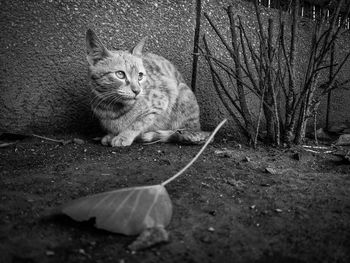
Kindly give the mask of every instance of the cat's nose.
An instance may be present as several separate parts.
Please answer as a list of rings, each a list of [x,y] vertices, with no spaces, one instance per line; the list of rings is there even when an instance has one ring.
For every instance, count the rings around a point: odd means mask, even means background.
[[[140,87],[134,86],[130,89],[132,89],[133,93],[137,96],[141,91]]]

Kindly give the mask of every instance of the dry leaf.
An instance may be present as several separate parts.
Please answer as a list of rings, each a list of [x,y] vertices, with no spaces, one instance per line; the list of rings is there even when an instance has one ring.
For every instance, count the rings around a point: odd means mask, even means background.
[[[127,188],[93,195],[74,200],[62,206],[58,212],[65,214],[77,221],[86,221],[95,217],[95,226],[98,228],[127,235],[138,235],[146,229],[154,227],[166,227],[170,222],[172,214],[172,204],[166,189],[161,185]]]
[[[95,219],[95,227],[117,233],[128,235],[136,235],[143,233],[139,240],[141,242],[134,244],[136,248],[143,248],[161,241],[165,241],[168,237],[164,228],[169,224],[172,216],[172,205],[171,200],[164,186],[174,180],[193,164],[211,141],[217,132],[227,120],[225,118],[214,130],[201,149],[191,161],[182,169],[177,173],[159,185],[126,188],[84,197],[70,202],[56,209],[55,213],[67,215],[77,221],[87,221],[91,219]]]

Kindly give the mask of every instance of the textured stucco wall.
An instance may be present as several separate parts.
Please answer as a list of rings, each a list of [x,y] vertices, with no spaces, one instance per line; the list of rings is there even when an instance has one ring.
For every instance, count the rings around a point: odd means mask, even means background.
[[[89,88],[87,76],[87,63],[85,57],[85,30],[92,27],[108,48],[127,49],[137,42],[144,36],[149,36],[145,49],[164,56],[173,62],[183,74],[189,85],[191,81],[193,38],[195,23],[195,0],[182,0],[178,1],[164,0],[42,0],[0,0],[0,26],[2,31],[0,41],[0,131],[23,132],[33,131],[42,133],[63,132],[90,132],[92,128],[97,127],[97,122],[92,116],[89,105]],[[228,115],[212,86],[210,73],[204,59],[200,56],[196,94],[201,108],[201,119],[204,129],[212,129],[220,120]],[[225,0],[203,0],[203,10],[211,15],[222,31],[228,33],[227,16],[222,8],[233,2],[236,14],[240,14],[252,31],[255,31],[255,18],[251,3]],[[333,108],[332,121],[337,122],[349,119],[350,106],[348,93],[334,93],[337,103]],[[202,18],[202,33],[206,33],[209,43],[220,56],[226,56],[222,46],[203,16]],[[305,52],[308,39],[301,36],[300,53]],[[345,51],[350,49],[349,41],[343,41],[341,45]],[[306,36],[310,35],[306,25],[301,27]],[[251,98],[252,108],[257,108],[256,100]],[[323,123],[325,114],[323,109],[321,119]],[[230,122],[226,127],[234,127],[234,123]],[[231,128],[230,133],[236,133]],[[343,74],[348,74],[348,70]]]

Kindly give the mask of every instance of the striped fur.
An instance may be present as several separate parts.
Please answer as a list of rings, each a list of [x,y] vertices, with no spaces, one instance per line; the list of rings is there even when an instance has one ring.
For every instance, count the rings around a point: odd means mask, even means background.
[[[111,51],[106,49],[92,30],[88,30],[86,35],[87,47],[87,59],[89,63],[89,70],[93,86],[92,110],[99,120],[103,128],[108,132],[101,142],[105,145],[118,146],[130,146],[134,141],[149,142],[160,141],[164,142],[203,143],[209,134],[200,130],[199,115],[199,108],[195,96],[188,86],[184,83],[184,79],[174,65],[164,58],[153,54],[143,54],[142,49],[145,42],[145,38],[130,51]]]

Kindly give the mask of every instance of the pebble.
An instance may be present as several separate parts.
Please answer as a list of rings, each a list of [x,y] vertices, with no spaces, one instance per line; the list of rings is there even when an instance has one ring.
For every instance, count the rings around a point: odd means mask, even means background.
[[[212,227],[209,227],[208,230],[210,232],[214,232],[216,230]]]

